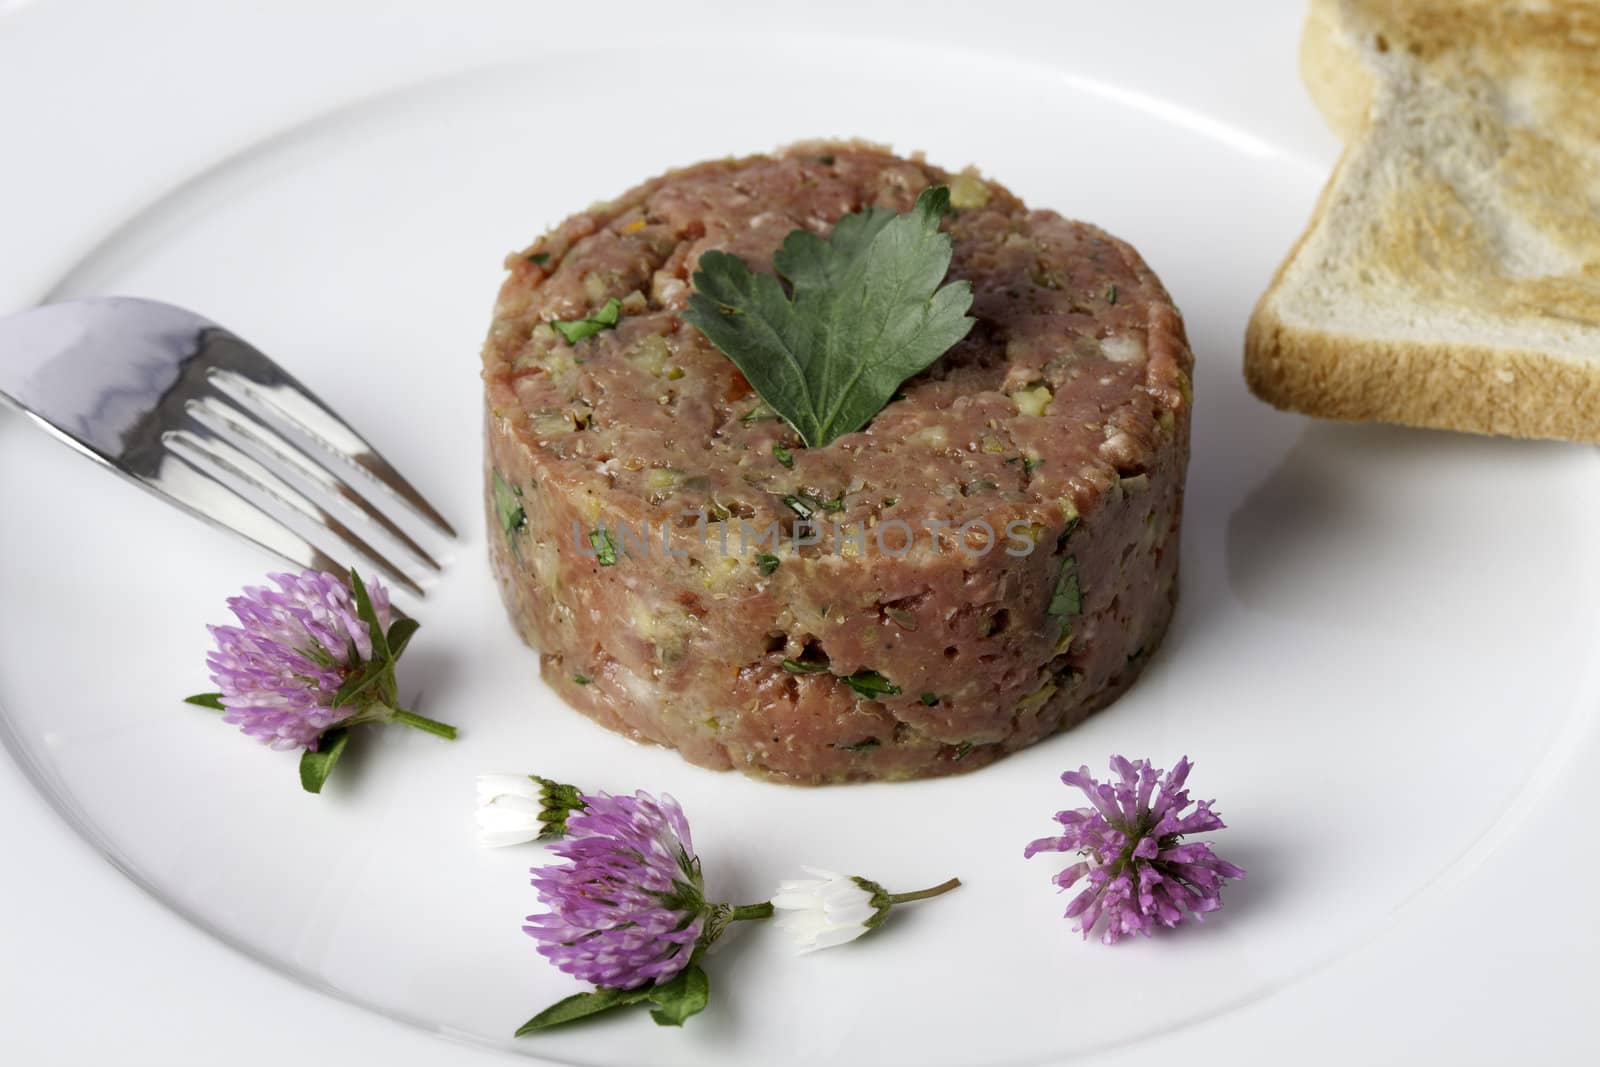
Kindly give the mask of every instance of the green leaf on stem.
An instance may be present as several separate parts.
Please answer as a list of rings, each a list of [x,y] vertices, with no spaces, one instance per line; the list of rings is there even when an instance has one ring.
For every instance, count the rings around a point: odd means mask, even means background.
[[[709,979],[697,962],[692,964],[670,981],[662,985],[648,987],[650,1001],[655,1005],[651,1012],[651,1017],[659,1026],[682,1026],[685,1020],[705,1009],[709,999]]]
[[[391,626],[386,637],[391,663],[399,659],[413,636],[420,628],[420,624],[414,619],[408,616],[403,616],[395,620]]]
[[[350,570],[350,581],[359,619],[368,625],[372,653],[371,660],[376,663],[389,663],[391,657],[385,635],[377,617],[374,606],[364,583],[353,566]]]
[[[517,1029],[515,1036],[519,1037],[545,1030],[612,1010],[616,1008],[649,1000],[653,987],[647,986],[639,989],[625,990],[600,988],[568,997],[543,1010]]]
[[[334,728],[322,734],[317,751],[305,750],[302,755],[300,766],[300,776],[303,789],[308,792],[318,794],[346,747],[349,739],[349,731],[343,728]]]

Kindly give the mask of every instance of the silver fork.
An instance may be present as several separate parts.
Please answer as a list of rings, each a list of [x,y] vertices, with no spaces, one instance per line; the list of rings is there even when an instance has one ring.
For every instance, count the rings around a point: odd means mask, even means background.
[[[439,533],[454,538],[454,529],[376,450],[305,387],[266,356],[218,324],[177,306],[134,298],[107,298],[47,305],[0,320],[0,401],[8,401],[65,443],[212,524],[233,531],[298,566],[340,572],[345,565],[298,531],[319,528],[345,553],[354,553],[396,584],[421,597],[425,578],[441,566],[344,474],[379,485]],[[354,520],[374,526],[408,558],[416,578],[348,526],[330,505],[339,500]]]

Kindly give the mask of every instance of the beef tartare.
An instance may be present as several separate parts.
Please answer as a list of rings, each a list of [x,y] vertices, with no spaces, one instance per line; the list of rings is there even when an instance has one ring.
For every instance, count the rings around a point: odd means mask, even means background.
[[[1175,605],[1181,507],[1188,454],[1192,361],[1179,315],[1159,281],[1130,246],[1089,225],[1026,206],[997,183],[862,145],[826,143],[676,170],[573,216],[511,258],[483,355],[491,557],[504,599],[520,635],[540,652],[544,679],[573,706],[627,736],[674,747],[693,763],[804,783],[921,777],[975,768],[1078,722],[1125,691],[1159,643]],[[910,379],[868,425],[819,447],[807,447],[720,350],[684,318],[699,257],[718,248],[766,271],[786,235],[799,227],[825,236],[842,216],[876,206],[906,213],[925,188],[950,188],[951,279],[971,282],[973,329],[930,368]]]

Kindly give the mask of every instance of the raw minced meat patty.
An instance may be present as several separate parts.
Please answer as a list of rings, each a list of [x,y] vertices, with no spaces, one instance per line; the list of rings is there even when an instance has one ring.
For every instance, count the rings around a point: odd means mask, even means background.
[[[691,762],[802,783],[908,778],[972,769],[1078,722],[1128,687],[1158,643],[1173,611],[1190,418],[1190,357],[1180,317],[1161,284],[1132,248],[1093,226],[1027,207],[997,183],[861,145],[824,143],[679,169],[575,215],[511,258],[484,353],[491,560],[516,629],[541,653],[544,678],[573,706],[627,736],[675,747]],[[966,339],[914,379],[862,430],[811,449],[767,409],[732,363],[682,317],[698,257],[720,248],[765,271],[785,235],[801,226],[824,235],[842,215],[877,206],[904,212],[933,183],[951,186],[952,278],[971,281],[976,324]],[[616,324],[571,343],[549,324],[604,314],[615,297]]]

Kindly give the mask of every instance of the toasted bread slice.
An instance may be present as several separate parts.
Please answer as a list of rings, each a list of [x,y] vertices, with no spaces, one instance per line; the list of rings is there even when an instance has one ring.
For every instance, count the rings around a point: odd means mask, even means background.
[[[1315,415],[1530,437],[1600,441],[1600,105],[1600,0],[1314,0],[1302,53],[1306,79],[1329,122],[1348,144],[1307,228],[1255,309],[1247,332],[1245,370],[1252,391],[1277,406]]]

